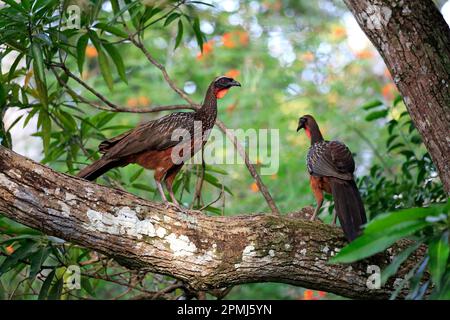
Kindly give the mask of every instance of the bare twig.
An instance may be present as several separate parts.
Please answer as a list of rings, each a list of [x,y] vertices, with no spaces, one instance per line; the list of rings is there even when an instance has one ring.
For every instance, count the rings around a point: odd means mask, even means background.
[[[259,175],[256,170],[255,166],[251,163],[247,153],[241,144],[237,140],[236,136],[229,130],[226,127],[221,121],[217,119],[216,124],[227,136],[231,140],[239,154],[243,158],[246,165],[252,176],[255,180],[261,193],[262,193],[265,199],[273,214],[281,215],[272,197],[264,183],[262,181]]]

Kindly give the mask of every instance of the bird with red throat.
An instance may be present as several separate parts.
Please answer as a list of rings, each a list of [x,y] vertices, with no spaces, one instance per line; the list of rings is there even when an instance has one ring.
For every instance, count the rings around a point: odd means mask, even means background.
[[[210,132],[214,125],[217,115],[217,100],[224,97],[228,90],[234,86],[242,86],[239,82],[229,77],[223,76],[214,79],[208,87],[204,100],[200,108],[194,112],[175,112],[161,118],[144,123],[129,131],[100,143],[99,150],[103,155],[100,159],[81,170],[77,176],[92,181],[113,168],[125,166],[134,162],[145,168],[154,170],[154,176],[157,188],[164,202],[169,205],[161,183],[164,182],[169,192],[172,202],[176,207],[181,208],[173,192],[173,183],[176,176],[183,166],[185,161],[194,155],[200,148],[193,145],[200,140],[200,147],[206,143]],[[179,150],[183,140],[175,139],[177,130],[188,133],[191,138],[189,142],[190,148],[185,154],[181,154],[182,162],[179,161],[179,157],[175,157],[174,149]],[[199,139],[193,136],[200,126],[201,136]]]
[[[346,145],[338,141],[330,141],[324,140],[316,120],[310,115],[303,115],[299,120],[297,131],[304,130],[311,143],[307,156],[307,166],[310,176],[310,185],[317,202],[317,206],[311,219],[315,219],[323,203],[324,197],[324,192],[332,194],[335,206],[335,211],[333,219],[333,225],[336,221],[336,214],[339,219],[340,224],[348,241],[353,241],[361,232],[361,226],[367,222],[364,206],[356,184],[354,178],[355,163],[351,152]]]

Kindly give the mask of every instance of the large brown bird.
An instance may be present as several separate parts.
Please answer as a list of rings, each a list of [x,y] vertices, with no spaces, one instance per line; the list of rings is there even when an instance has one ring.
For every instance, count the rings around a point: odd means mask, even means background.
[[[99,146],[99,151],[103,154],[102,158],[81,170],[77,176],[90,180],[94,180],[112,168],[122,167],[132,163],[136,163],[147,169],[155,170],[154,175],[157,187],[164,202],[168,203],[161,184],[164,180],[174,205],[179,206],[172,189],[174,179],[186,160],[193,156],[206,142],[209,134],[215,123],[217,115],[217,99],[221,99],[232,86],[241,86],[240,83],[231,78],[222,76],[215,79],[209,86],[201,108],[194,112],[176,112],[155,120],[144,123],[133,129],[103,142]],[[191,144],[188,150],[190,154],[183,154],[184,149],[179,146],[182,142]],[[189,133],[191,140],[174,138],[184,133]],[[194,136],[197,128],[201,130],[201,137]],[[180,163],[179,158],[183,159]]]
[[[364,206],[354,179],[353,175],[355,168],[355,163],[352,154],[345,144],[338,141],[328,141],[324,140],[317,123],[311,115],[305,115],[300,118],[297,131],[304,129],[308,137],[311,141],[311,145],[307,157],[307,167],[310,174],[310,181],[311,187],[317,202],[317,206],[311,220],[315,219],[323,203],[323,191],[332,194],[335,205],[335,213],[333,219],[333,224],[335,224],[337,215],[346,237],[349,241],[353,240],[360,234],[361,226],[367,222]]]

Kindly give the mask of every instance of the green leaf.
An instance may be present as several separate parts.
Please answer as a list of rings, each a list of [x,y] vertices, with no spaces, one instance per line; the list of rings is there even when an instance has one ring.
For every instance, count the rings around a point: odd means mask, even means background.
[[[181,19],[179,19],[178,22],[178,30],[176,38],[175,46],[174,50],[175,49],[180,45],[183,35],[183,24]]]
[[[386,109],[382,109],[384,110],[376,111],[375,111],[369,114],[365,117],[365,120],[370,122],[378,119],[386,117],[388,113],[388,110]]]
[[[35,65],[35,75],[43,82],[45,82],[45,74],[44,65],[43,54],[41,48],[39,44],[35,42],[34,41],[31,45],[31,50]]]
[[[0,82],[0,108],[3,108],[6,103],[6,95],[7,97],[6,91],[4,87],[3,83]]]
[[[369,110],[383,105],[383,102],[379,100],[376,100],[368,102],[361,106],[361,108],[365,110]]]
[[[386,249],[400,239],[412,234],[428,225],[428,222],[416,221],[402,223],[401,227],[400,227],[390,233],[386,233],[381,236],[378,234],[363,234],[341,250],[336,256],[331,258],[329,262],[332,263],[351,263],[366,258]]]
[[[444,232],[441,236],[433,239],[429,245],[428,251],[430,259],[429,264],[429,268],[434,282],[439,289],[441,280],[446,270],[447,265],[450,251],[449,244],[449,232]]]
[[[197,16],[194,20],[192,27],[193,27],[194,33],[195,34],[198,45],[202,53],[203,51],[203,35],[200,28],[199,18]]]
[[[16,251],[5,259],[0,267],[0,276],[15,267],[19,261],[26,258],[33,253],[38,249],[36,242],[32,241],[25,241]]]
[[[444,209],[444,205],[436,205],[436,206],[425,208],[413,208],[401,210],[385,214],[379,215],[370,222],[365,228],[364,233],[370,234],[374,234],[378,233],[382,234],[389,230],[393,228],[397,225],[401,223],[415,221],[423,221],[429,216],[436,216],[440,214]]]
[[[113,87],[113,80],[109,64],[108,58],[104,52],[102,48],[101,41],[95,31],[90,30],[88,31],[89,37],[96,48],[98,53],[98,60],[100,68],[101,73],[109,89],[112,91]]]
[[[27,12],[25,8],[20,5],[14,0],[4,0],[2,1],[9,5],[13,8],[23,13],[27,14]]]
[[[154,192],[155,190],[155,189],[147,185],[138,183],[137,183],[130,185],[134,188],[135,188],[150,192]]]
[[[129,37],[128,33],[123,30],[116,27],[112,25],[104,23],[97,23],[94,27],[110,33],[117,36],[124,38],[128,38]]]
[[[199,4],[207,6],[214,8],[215,8],[215,5],[201,1],[190,1],[187,3],[192,4]]]
[[[103,47],[105,48],[109,55],[112,59],[115,65],[119,75],[123,82],[128,83],[126,76],[124,63],[121,55],[114,45],[107,43],[103,43]]]
[[[164,23],[164,27],[168,26],[171,23],[175,20],[180,17],[180,14],[175,12],[171,14],[166,18],[166,19]]]
[[[140,175],[144,172],[144,168],[141,168],[139,169],[130,177],[129,182],[132,183],[139,178]]]
[[[49,255],[50,253],[50,249],[46,247],[41,249],[37,252],[33,254],[30,258],[31,265],[30,266],[29,278],[33,281],[37,274],[40,272],[42,265]]]
[[[40,124],[42,136],[44,152],[47,155],[49,151],[50,142],[51,136],[51,120],[48,112],[46,109],[42,109],[39,113],[38,122],[38,124]]]
[[[48,292],[54,277],[56,272],[56,271],[54,268],[48,275],[42,285],[38,296],[38,300],[43,300],[47,299],[48,295]]]
[[[77,48],[77,61],[78,67],[80,74],[82,74],[84,62],[85,60],[85,55],[87,44],[89,39],[89,35],[87,34],[83,34],[78,40],[76,50]]]
[[[422,243],[423,242],[419,242],[415,244],[410,246],[399,253],[393,260],[382,272],[381,277],[381,281],[382,285],[384,285],[390,277],[396,274],[398,269],[403,262],[416,250],[419,248]]]
[[[89,278],[82,276],[80,282],[82,289],[83,289],[90,295],[94,297],[95,297],[95,291],[94,291],[90,282]]]
[[[57,280],[53,285],[49,292],[48,296],[48,300],[60,300],[64,283],[64,278],[62,277],[58,279]]]

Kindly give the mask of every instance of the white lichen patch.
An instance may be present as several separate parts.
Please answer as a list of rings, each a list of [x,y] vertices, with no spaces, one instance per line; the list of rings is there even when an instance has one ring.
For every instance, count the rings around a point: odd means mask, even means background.
[[[139,220],[135,211],[128,207],[122,207],[117,210],[117,215],[115,216],[109,213],[101,212],[89,209],[87,212],[87,216],[89,220],[88,229],[104,232],[117,235],[126,235],[133,236],[141,240],[143,236],[156,237],[156,232],[153,223],[149,220]]]
[[[169,244],[170,248],[173,252],[174,256],[192,256],[197,250],[197,249],[194,243],[192,243],[188,237],[184,235],[177,236],[176,234],[172,233],[165,237],[165,239]]]
[[[38,175],[42,175],[44,174],[44,170],[38,167],[36,169],[35,167],[32,171],[38,174]]]
[[[289,250],[291,247],[291,245],[287,243],[284,245],[284,246],[286,250]]]
[[[250,257],[255,255],[255,247],[253,245],[249,245],[245,247],[242,253],[242,257],[244,260],[244,257]]]
[[[328,246],[325,246],[322,250],[323,253],[327,254],[329,251],[330,250]]]
[[[307,252],[306,248],[302,248],[304,249],[300,250],[300,254],[304,256],[305,256]]]
[[[158,227],[156,231],[156,235],[160,238],[163,238],[166,234],[167,233],[166,229],[162,228],[163,227]]]
[[[70,207],[65,203],[59,200],[58,201],[59,206],[60,204],[61,210],[61,215],[65,217],[69,217],[70,215]]]
[[[269,256],[274,257],[275,255],[275,251],[271,249],[270,251],[269,249]]]
[[[68,201],[75,200],[77,197],[74,195],[70,193],[66,192],[65,196],[65,200]],[[55,193],[56,195],[56,192]]]

